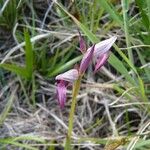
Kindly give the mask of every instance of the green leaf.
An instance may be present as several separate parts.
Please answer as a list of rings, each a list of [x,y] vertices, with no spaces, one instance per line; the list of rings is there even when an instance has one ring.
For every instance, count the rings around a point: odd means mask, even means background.
[[[5,69],[15,73],[25,78],[28,78],[29,77],[25,67],[21,67],[16,65],[17,64],[12,64],[2,63],[4,64],[0,64],[0,68],[1,67]]]
[[[38,149],[28,145],[28,144],[21,143],[8,140],[3,139],[5,140],[1,139],[0,139],[0,143],[2,144],[9,145],[13,145],[17,147],[24,148],[27,150],[38,150]]]
[[[117,12],[115,8],[114,9],[112,5],[111,7],[107,0],[98,0],[101,6],[101,7],[105,9],[105,11],[107,11],[112,19],[118,23],[119,25],[123,27],[122,19],[121,18]]]
[[[141,13],[142,21],[143,24],[148,30],[150,26],[150,12],[148,12],[148,16],[145,11],[145,8],[144,3],[145,5],[144,1],[140,0],[136,0],[136,4],[137,4]],[[147,7],[148,5],[148,11],[150,11],[150,3],[149,5],[150,2],[149,1],[145,1],[147,2],[146,5],[148,3]]]
[[[34,58],[32,46],[32,43],[31,43],[29,34],[27,30],[24,31],[25,45],[25,52],[26,66],[26,71],[27,71],[29,75],[28,75],[31,80],[33,72]]]
[[[144,1],[140,0],[135,0],[136,3],[140,9],[142,9],[144,5]]]
[[[72,15],[59,3],[56,2],[57,5],[70,17],[71,17],[71,18],[78,26],[79,27],[81,28],[84,33],[86,33],[86,34],[91,41],[95,43],[100,41],[98,40],[99,39],[90,32],[86,27],[84,27],[86,26],[81,23]]]
[[[124,30],[126,42],[126,45],[127,47],[129,60],[133,63],[134,61],[133,60],[133,56],[132,49],[128,48],[131,46],[130,40],[131,42],[129,32],[129,24],[127,12],[128,12],[128,7],[129,5],[128,0],[123,0],[121,1],[122,5],[123,17],[124,29],[123,27]]]
[[[1,147],[4,147],[8,145],[13,145],[19,148],[19,147],[21,148],[25,148],[27,150],[38,150],[38,148],[35,148],[29,145],[29,142],[28,144],[22,143],[23,140],[30,141],[34,141],[40,143],[38,142],[43,143],[45,143],[45,140],[42,138],[38,136],[26,135],[27,136],[22,136],[7,138],[1,138],[0,141],[0,145],[5,145]]]
[[[16,4],[16,0],[10,0],[7,5],[3,10],[3,7],[0,11],[0,25],[1,25],[9,29],[13,29],[13,28],[15,24],[17,15],[17,11],[16,6],[17,8]],[[4,4],[3,5],[4,7]]]
[[[148,0],[146,0],[148,9],[148,18],[150,22],[150,1]]]
[[[121,61],[112,53],[111,54],[108,61],[109,61],[110,64],[119,72],[123,75],[124,75],[127,81],[132,84],[135,85],[135,81],[133,79],[129,74],[127,70]]]
[[[30,135],[27,135],[23,136],[13,137],[13,141],[27,140],[34,141],[38,142],[43,143],[45,142],[44,138],[37,136]]]
[[[81,60],[82,56],[79,56],[71,60],[63,65],[62,65],[59,67],[58,67],[53,71],[50,70],[48,73],[48,77],[52,77],[65,70],[69,68],[67,67],[71,67],[72,66],[80,60]]]
[[[114,44],[114,46],[116,50],[119,54],[126,62],[135,73],[138,74],[137,70],[136,69],[132,63],[127,57],[117,46],[117,45]]]
[[[147,15],[144,10],[141,10],[141,14],[143,23],[147,29],[149,29],[150,23],[149,19]]]
[[[145,149],[143,148],[147,146],[150,148],[150,140],[148,139],[146,140],[139,140],[134,146],[133,150],[137,150],[137,149],[141,150]],[[146,147],[145,150],[148,150]]]
[[[137,48],[136,51],[138,55],[142,65],[145,65],[146,63],[146,61],[145,61],[143,56],[139,50]],[[146,74],[149,81],[150,81],[150,69],[148,68],[144,68],[144,70]]]
[[[141,94],[142,98],[142,101],[147,102],[149,102],[145,94],[145,91],[144,84],[141,78],[139,77],[141,76],[138,76],[139,86],[139,90]],[[149,105],[145,106],[148,108],[149,111],[150,109]]]
[[[115,47],[117,51],[120,55],[126,62],[135,73],[136,73],[138,82],[139,83],[138,86],[139,90],[144,101],[148,101],[147,100],[145,93],[144,83],[143,82],[136,69],[134,66],[122,51],[115,45]],[[136,84],[136,83],[133,79],[134,83],[135,86]]]

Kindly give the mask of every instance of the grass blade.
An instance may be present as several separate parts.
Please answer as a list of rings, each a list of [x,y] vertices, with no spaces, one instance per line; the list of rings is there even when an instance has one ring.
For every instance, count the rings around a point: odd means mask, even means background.
[[[34,61],[34,57],[33,52],[32,45],[29,34],[27,30],[24,31],[25,45],[25,51],[26,65],[26,70],[28,74],[29,78],[32,78],[33,69]]]
[[[13,145],[21,148],[25,148],[27,150],[39,150],[36,148],[32,147],[27,144],[16,142],[15,142],[12,140],[4,139],[0,139],[0,143],[3,144],[7,145],[5,146],[9,145]]]
[[[56,2],[57,6],[58,6],[72,19],[77,25],[77,26],[81,28],[84,33],[86,33],[86,34],[90,40],[90,41],[95,42],[93,43],[99,42],[98,38],[91,33],[85,26],[81,23],[72,15],[63,7],[60,3]]]
[[[148,16],[150,22],[150,1],[148,0],[146,0],[148,9]]]
[[[146,3],[148,7],[148,15],[146,14],[145,9],[146,9],[144,5],[145,5],[145,2],[140,0],[137,0],[135,1],[138,6],[141,13],[142,21],[143,24],[148,30],[150,26],[150,15],[149,17],[150,13],[149,10],[150,12],[150,5],[148,0],[146,2]]]
[[[18,87],[15,87],[15,88],[12,92],[6,105],[5,106],[4,110],[3,111],[0,115],[0,125],[2,125],[5,120],[5,119],[7,116],[10,110],[14,100],[16,91],[17,91]]]
[[[102,7],[103,8],[108,12],[111,18],[121,26],[123,27],[122,21],[120,16],[119,15],[115,10],[115,8],[112,8],[109,4],[107,0],[98,0]]]
[[[71,60],[63,65],[62,65],[58,68],[56,68],[52,73],[51,69],[48,73],[48,77],[52,77],[65,70],[69,68],[67,67],[71,67],[72,66],[80,60],[81,60],[82,56],[79,56]]]
[[[145,94],[145,91],[144,84],[136,69],[134,66],[122,51],[115,45],[115,47],[117,51],[120,55],[126,62],[134,72],[135,74],[136,72],[138,83],[138,88],[142,97],[143,100],[147,102],[147,98]],[[136,84],[136,80],[135,82],[133,79],[134,83],[130,82],[136,86],[137,82]]]
[[[28,74],[25,67],[21,67],[16,65],[17,64],[10,64],[2,63],[4,64],[0,64],[0,68],[1,67],[5,69],[15,73],[25,78],[28,78]]]
[[[128,82],[132,84],[133,85],[135,85],[135,81],[133,79],[129,74],[127,70],[121,61],[112,53],[111,54],[108,61],[109,61],[110,64],[119,72],[123,75],[124,75],[124,76]]]
[[[128,29],[129,23],[127,15],[128,9],[128,4],[129,6],[128,1],[129,0],[122,0],[121,3],[122,3],[123,17],[124,25],[124,29],[126,41],[126,45],[127,47],[129,60],[130,60],[132,64],[133,62],[133,56],[132,49],[128,48],[131,46],[130,42],[130,38]]]
[[[136,51],[138,55],[142,65],[145,65],[146,63],[146,62],[143,57],[140,51],[137,49]],[[144,68],[144,70],[146,74],[149,81],[150,81],[150,69]]]
[[[125,61],[130,67],[134,72],[135,73],[138,75],[138,73],[136,69],[132,63],[127,57],[117,46],[118,45],[114,45],[115,49],[119,54]]]
[[[8,1],[3,1],[4,3],[2,9],[0,11],[0,25],[5,27],[11,30],[11,28],[12,30],[14,26],[16,21],[17,13],[16,4],[16,0],[6,0]],[[0,1],[0,5],[2,5],[2,0]]]

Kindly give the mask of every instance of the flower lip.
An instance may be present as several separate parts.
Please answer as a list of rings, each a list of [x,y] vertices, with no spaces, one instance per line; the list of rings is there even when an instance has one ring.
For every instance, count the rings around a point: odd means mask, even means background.
[[[55,79],[58,80],[62,80],[67,81],[72,83],[73,82],[76,80],[77,80],[78,76],[79,76],[78,71],[77,69],[72,69],[64,73],[57,75]]]
[[[108,52],[106,53],[105,53],[98,58],[97,59],[94,72],[95,73],[105,64],[108,58],[110,53]]]
[[[66,101],[66,97],[67,87],[69,83],[73,83],[74,81],[78,79],[79,74],[77,69],[72,69],[68,71],[57,76],[56,75],[56,79],[55,77],[57,83],[56,92],[58,101],[61,108],[65,108],[64,107]]]
[[[58,102],[61,108],[65,108],[64,107],[66,100],[66,94],[67,88],[66,90],[65,82],[61,80],[61,81],[58,82],[57,85],[56,91],[57,95]]]

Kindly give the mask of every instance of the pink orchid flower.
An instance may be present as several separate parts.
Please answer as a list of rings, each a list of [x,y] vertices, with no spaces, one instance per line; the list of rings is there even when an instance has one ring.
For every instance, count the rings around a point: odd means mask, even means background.
[[[55,77],[57,78],[55,78],[57,82],[57,86],[56,91],[58,101],[61,108],[65,108],[64,107],[66,101],[66,97],[67,87],[69,83],[73,83],[74,81],[78,79],[79,73],[78,75],[78,70],[74,69],[72,69],[64,73],[57,76]]]
[[[98,43],[89,48],[88,49],[84,55],[81,61],[79,72],[82,74],[83,74],[89,65],[90,62],[93,57],[93,55],[96,60],[96,63],[94,72],[95,72],[103,66],[107,60],[109,56],[110,50],[110,49],[116,40],[118,38],[114,36],[108,39]],[[80,38],[81,40],[81,37]],[[81,44],[81,41],[80,42]]]
[[[88,67],[91,60],[92,60],[94,49],[95,51],[95,45],[93,45],[92,48],[89,49],[84,55],[82,59],[80,64],[79,73],[82,74],[85,72]]]
[[[67,87],[69,83],[73,83],[75,81],[80,77],[78,76],[82,76],[88,67],[90,63],[91,62],[93,57],[96,59],[96,63],[94,72],[95,72],[102,67],[107,60],[109,56],[109,53],[110,49],[116,40],[117,39],[115,36],[103,41],[93,45],[93,46],[87,49],[87,52],[86,49],[86,45],[83,38],[82,39],[80,32],[79,34],[80,46],[80,50],[83,54],[83,57],[80,64],[79,71],[76,69],[72,69],[64,73],[57,76],[56,75],[57,86],[56,90],[57,94],[57,98],[61,108],[63,108],[65,104],[66,100],[66,97]]]

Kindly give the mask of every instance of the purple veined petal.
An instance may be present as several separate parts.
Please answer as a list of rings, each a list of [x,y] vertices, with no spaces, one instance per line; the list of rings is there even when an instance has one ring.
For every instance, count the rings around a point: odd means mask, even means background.
[[[59,75],[57,75],[55,79],[58,80],[62,80],[67,81],[72,83],[73,82],[78,79],[79,75],[78,70],[76,69],[72,69],[68,71]]]
[[[84,54],[86,51],[86,44],[82,36],[81,35],[80,31],[79,33],[79,39],[80,47],[80,51]]]
[[[91,47],[92,48],[88,50],[84,55],[81,61],[79,71],[80,74],[83,74],[86,70],[89,65],[90,61],[92,60],[93,54],[95,48],[95,44]]]
[[[110,50],[110,49],[116,40],[118,38],[115,36],[112,37],[106,40],[100,42],[95,45],[94,56],[95,57],[97,58],[98,57]],[[86,50],[89,51],[89,50],[90,49]]]
[[[65,83],[62,79],[61,81],[58,82],[57,85],[56,91],[57,95],[57,99],[59,104],[61,108],[65,108],[64,107],[66,100],[66,91],[67,91]]]
[[[106,63],[109,56],[109,52],[103,54],[98,58],[97,59],[94,72],[95,73]]]

